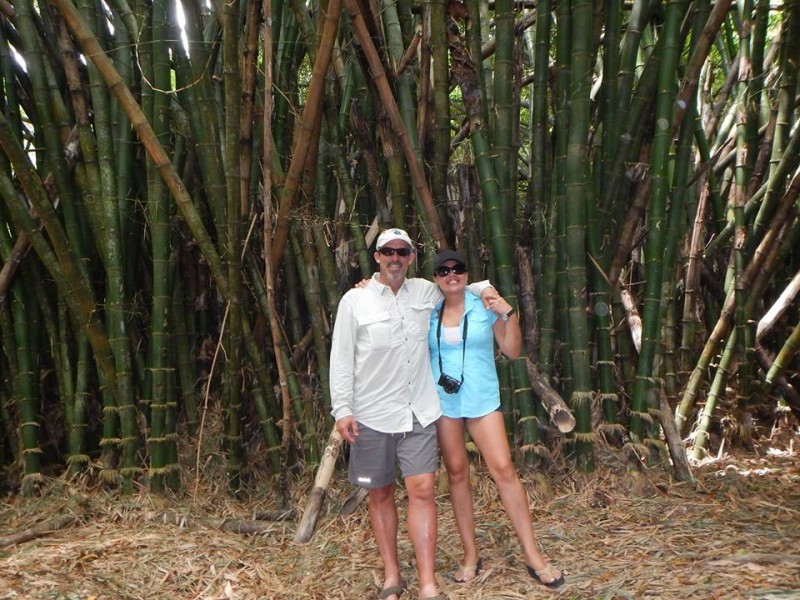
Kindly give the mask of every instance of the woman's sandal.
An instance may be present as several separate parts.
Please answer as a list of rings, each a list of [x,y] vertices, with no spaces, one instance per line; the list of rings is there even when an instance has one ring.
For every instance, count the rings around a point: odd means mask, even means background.
[[[481,571],[482,567],[482,560],[480,557],[476,564],[468,566],[460,565],[459,568],[453,576],[453,580],[457,583],[462,584],[467,583],[477,578]]]
[[[528,565],[525,565],[530,576],[535,579],[541,584],[549,588],[554,589],[559,587],[565,583],[565,578],[562,571],[557,578],[553,578],[556,571],[549,563],[546,567],[538,570]],[[546,576],[549,580],[542,579]]]
[[[385,587],[380,592],[378,596],[379,599],[385,599],[394,596],[399,599],[403,592],[404,592],[404,588],[402,584],[398,585]]]

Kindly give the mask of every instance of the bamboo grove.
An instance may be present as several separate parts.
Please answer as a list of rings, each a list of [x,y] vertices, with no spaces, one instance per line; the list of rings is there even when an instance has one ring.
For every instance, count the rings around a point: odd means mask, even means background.
[[[505,417],[522,458],[543,461],[555,437],[539,391],[555,392],[568,404],[577,425],[564,441],[579,470],[592,471],[598,442],[644,461],[669,460],[665,434],[671,431],[696,459],[725,440],[743,444],[787,410],[798,412],[798,254],[800,0],[669,0],[450,1],[362,0],[227,2],[4,0],[0,5],[0,146],[0,463],[5,481],[31,493],[45,474],[87,475],[128,490],[141,481],[155,491],[180,487],[183,449],[222,457],[231,491],[245,488],[250,468],[267,468],[284,487],[289,468],[317,463],[330,427],[327,353],[338,300],[351,285],[373,272],[372,243],[383,226],[404,226],[419,242],[418,276],[429,276],[431,255],[441,246],[457,247],[469,257],[471,277],[488,277],[521,311],[527,357],[500,363]]]

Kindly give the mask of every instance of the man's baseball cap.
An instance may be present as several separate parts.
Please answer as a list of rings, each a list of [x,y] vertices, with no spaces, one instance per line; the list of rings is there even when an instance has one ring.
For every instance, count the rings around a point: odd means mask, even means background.
[[[454,261],[466,267],[467,263],[461,254],[456,251],[450,249],[446,249],[438,252],[434,259],[434,269],[436,269],[448,261]]]
[[[413,249],[413,244],[407,232],[398,228],[391,228],[382,232],[379,236],[376,243],[376,250],[380,250],[385,245],[389,242],[395,240],[400,240],[407,244],[411,248]]]

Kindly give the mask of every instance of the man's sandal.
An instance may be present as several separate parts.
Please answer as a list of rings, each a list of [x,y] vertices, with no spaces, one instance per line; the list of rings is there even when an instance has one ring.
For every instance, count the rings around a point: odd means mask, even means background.
[[[401,585],[395,585],[393,586],[389,586],[381,590],[378,596],[379,599],[384,600],[392,596],[396,596],[398,600],[404,591],[404,587]]]
[[[559,587],[565,583],[565,578],[562,571],[556,579],[554,576],[555,572],[559,572],[549,564],[545,567],[537,570],[527,564],[526,567],[529,575],[539,583],[549,588],[554,589]]]
[[[454,582],[461,584],[467,583],[477,578],[482,569],[482,560],[480,557],[476,564],[468,566],[463,565],[459,565],[459,569],[452,575]]]

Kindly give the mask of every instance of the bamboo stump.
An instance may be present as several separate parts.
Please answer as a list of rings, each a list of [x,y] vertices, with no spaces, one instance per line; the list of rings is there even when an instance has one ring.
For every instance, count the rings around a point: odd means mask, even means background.
[[[567,433],[573,430],[576,423],[575,419],[564,400],[559,395],[549,384],[538,368],[530,358],[526,358],[526,364],[532,389],[549,415],[551,421],[558,429],[562,433]]]

